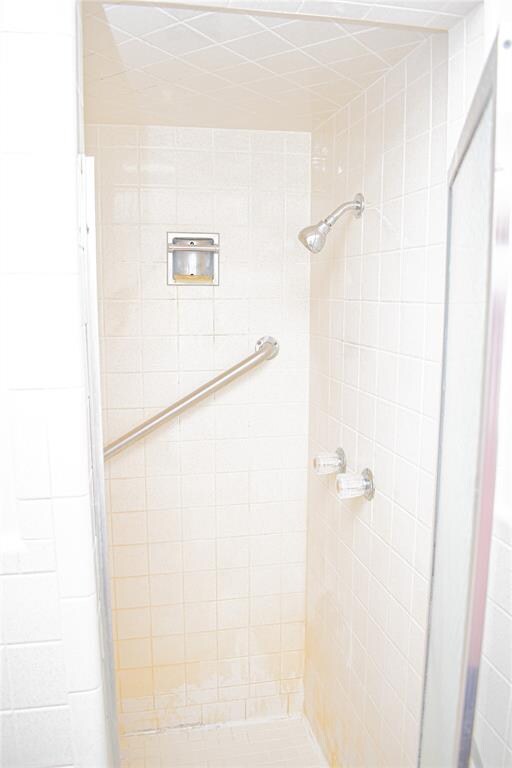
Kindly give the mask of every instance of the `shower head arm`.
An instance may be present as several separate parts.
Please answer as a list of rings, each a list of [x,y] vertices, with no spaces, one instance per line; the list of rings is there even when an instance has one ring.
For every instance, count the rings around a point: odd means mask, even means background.
[[[350,210],[354,211],[356,216],[360,217],[364,208],[364,196],[359,192],[352,201],[342,204],[337,208],[328,216],[316,224],[306,227],[299,232],[298,237],[300,241],[311,253],[316,254],[320,252],[325,244],[327,236],[331,228],[340,217],[346,212]]]
[[[360,217],[364,207],[364,198],[359,192],[355,197],[353,201],[347,202],[342,204],[322,221],[330,227],[332,227],[342,215],[350,210],[354,211],[356,216]]]

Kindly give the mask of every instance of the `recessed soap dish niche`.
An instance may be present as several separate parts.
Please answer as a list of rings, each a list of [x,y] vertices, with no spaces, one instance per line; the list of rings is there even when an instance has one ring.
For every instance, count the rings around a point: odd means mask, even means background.
[[[219,257],[220,237],[219,233],[201,233],[167,232],[167,281],[169,285],[178,285],[182,286],[189,285],[219,285]]]

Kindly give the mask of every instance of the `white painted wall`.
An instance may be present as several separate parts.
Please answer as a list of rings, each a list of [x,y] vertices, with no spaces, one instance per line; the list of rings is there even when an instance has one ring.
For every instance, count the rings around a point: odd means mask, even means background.
[[[1,0],[0,7],[0,212],[0,257],[2,453],[2,468],[6,481],[2,501],[3,529],[0,584],[1,639],[1,763],[10,768],[52,768],[56,766],[104,766],[108,765],[92,527],[80,268],[77,213],[77,44],[74,0],[56,0],[52,3]]]

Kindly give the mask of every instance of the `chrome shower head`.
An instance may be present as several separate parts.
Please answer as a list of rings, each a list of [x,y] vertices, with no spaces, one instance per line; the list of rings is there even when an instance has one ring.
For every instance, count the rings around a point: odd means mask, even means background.
[[[298,238],[303,245],[312,253],[319,253],[324,246],[328,233],[335,222],[347,211],[353,210],[356,217],[360,217],[364,209],[364,196],[359,192],[352,201],[343,204],[336,209],[328,216],[315,225],[308,226],[299,232]]]
[[[309,226],[300,231],[298,237],[301,243],[311,252],[316,254],[320,252],[324,246],[328,232],[330,231],[330,226],[323,220],[317,224]]]

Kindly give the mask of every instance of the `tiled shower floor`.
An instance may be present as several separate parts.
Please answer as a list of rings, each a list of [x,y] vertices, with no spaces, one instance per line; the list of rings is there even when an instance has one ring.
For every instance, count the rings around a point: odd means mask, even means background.
[[[309,728],[307,721],[301,718],[292,718],[272,721],[177,729],[163,732],[125,736],[121,738],[122,768],[257,768],[261,767],[270,768],[323,768],[327,763]]]

